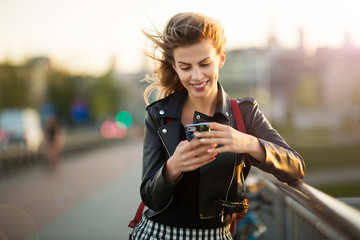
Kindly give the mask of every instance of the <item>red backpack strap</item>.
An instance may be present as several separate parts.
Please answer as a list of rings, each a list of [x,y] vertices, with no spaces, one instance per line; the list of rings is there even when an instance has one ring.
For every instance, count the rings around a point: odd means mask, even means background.
[[[143,202],[141,202],[138,208],[134,218],[129,224],[128,227],[132,228],[136,228],[135,227],[141,220],[143,211],[144,211],[145,206]],[[176,119],[168,118],[166,120],[166,124],[168,124],[174,121]]]
[[[141,202],[138,208],[135,216],[133,220],[129,223],[128,227],[132,228],[136,228],[135,227],[140,221],[141,220],[143,211],[145,206],[143,202]]]
[[[245,133],[246,133],[246,129],[244,123],[241,113],[240,108],[236,100],[234,99],[230,99],[232,112],[234,116],[238,131]],[[233,213],[231,217],[231,220],[230,231],[234,237],[236,227],[237,219],[239,216],[240,214],[242,217],[243,213]],[[245,169],[243,167],[243,175],[245,170],[247,173],[246,172],[246,176],[250,169],[245,167]],[[245,153],[245,157],[246,159],[246,155]]]
[[[239,106],[236,100],[234,99],[230,99],[231,105],[231,107],[235,120],[238,130],[244,133],[246,133],[246,129],[244,123],[240,110]]]

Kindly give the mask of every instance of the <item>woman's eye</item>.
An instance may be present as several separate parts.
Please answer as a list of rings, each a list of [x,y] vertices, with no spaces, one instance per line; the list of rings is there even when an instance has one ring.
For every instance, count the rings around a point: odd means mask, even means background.
[[[181,67],[181,69],[185,71],[190,69],[190,67]]]
[[[204,63],[199,66],[205,67],[211,64],[209,63]]]

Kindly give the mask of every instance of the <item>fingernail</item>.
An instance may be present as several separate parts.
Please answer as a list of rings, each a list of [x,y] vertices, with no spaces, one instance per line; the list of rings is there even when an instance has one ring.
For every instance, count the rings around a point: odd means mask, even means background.
[[[200,136],[201,134],[197,132],[195,132],[194,135],[196,136]]]
[[[203,143],[207,141],[206,140],[205,138],[201,138],[200,141],[201,142]]]

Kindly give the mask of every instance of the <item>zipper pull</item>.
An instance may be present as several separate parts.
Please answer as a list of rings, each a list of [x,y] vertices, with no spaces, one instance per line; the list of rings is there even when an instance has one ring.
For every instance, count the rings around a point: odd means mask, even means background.
[[[224,220],[224,210],[222,210],[219,215],[221,216],[221,221],[223,224]]]

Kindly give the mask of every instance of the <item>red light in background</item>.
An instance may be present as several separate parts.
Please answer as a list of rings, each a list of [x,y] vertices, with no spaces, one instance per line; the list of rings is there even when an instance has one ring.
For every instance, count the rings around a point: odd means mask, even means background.
[[[115,123],[114,122],[112,129],[112,136],[115,138],[120,139],[124,138],[127,134],[127,129],[125,128],[126,129],[121,128]]]
[[[112,138],[112,130],[111,130],[114,123],[110,121],[106,121],[102,123],[100,129],[101,134],[104,138],[108,139]]]
[[[120,139],[124,138],[127,134],[127,129],[120,128],[116,123],[108,120],[106,121],[105,121],[101,124],[100,131],[102,136],[107,139],[113,138]]]

